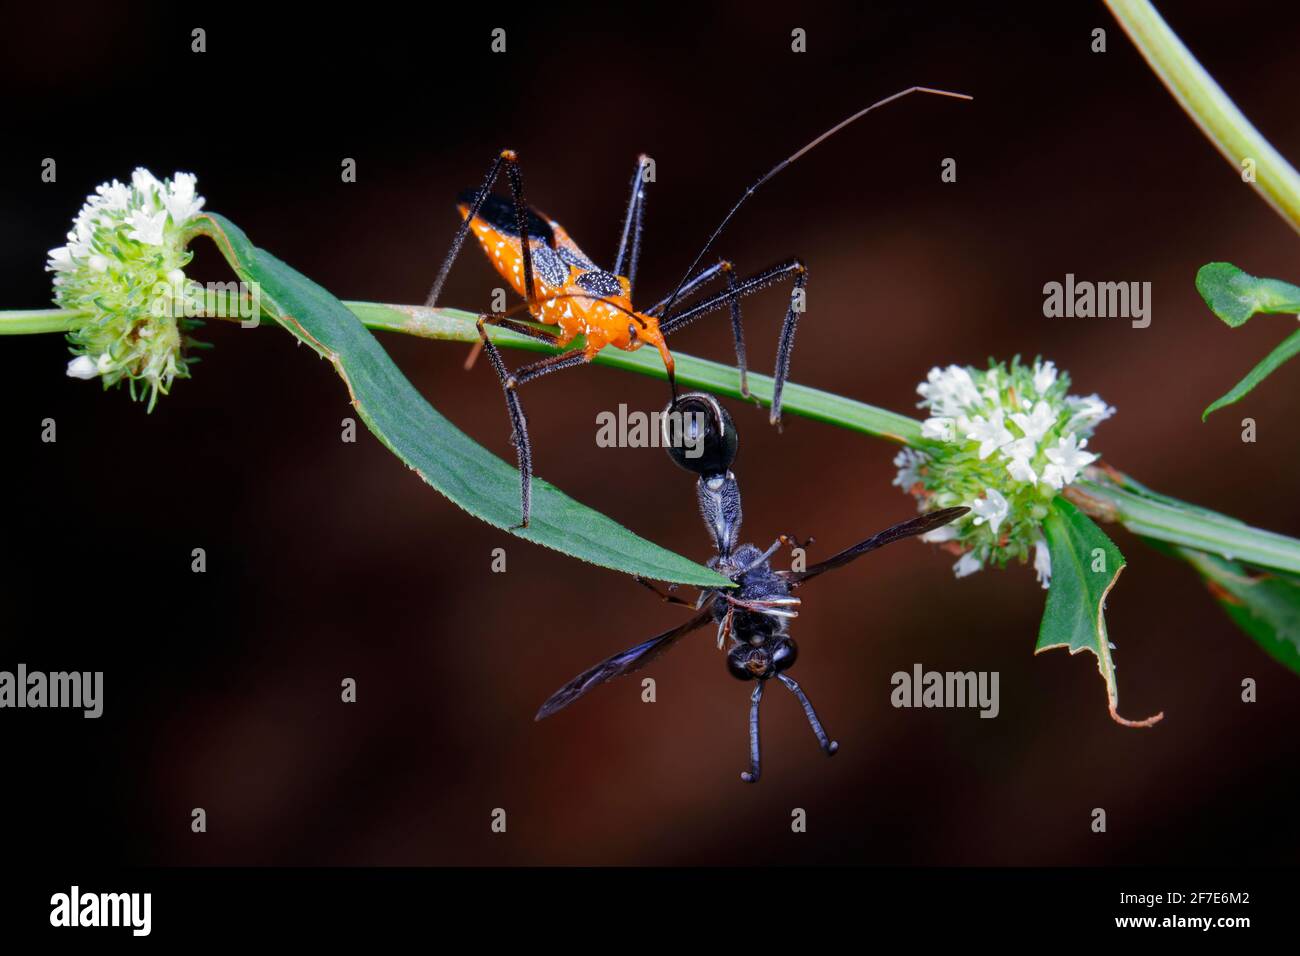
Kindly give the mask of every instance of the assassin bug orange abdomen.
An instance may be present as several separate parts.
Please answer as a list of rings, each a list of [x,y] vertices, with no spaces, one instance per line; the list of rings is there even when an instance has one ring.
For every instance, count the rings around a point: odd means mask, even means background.
[[[700,262],[739,208],[762,184],[829,137],[874,109],[914,92],[969,99],[966,95],[915,86],[872,104],[823,133],[771,169],[748,188],[719,224],[671,294],[644,312],[635,309],[632,300],[644,215],[647,156],[638,159],[613,270],[600,269],[577,245],[559,224],[527,206],[517,154],[505,149],[494,160],[480,189],[463,192],[458,207],[462,220],[426,302],[433,308],[448,274],[468,234],[472,231],[495,268],[524,301],[504,314],[480,314],[478,319],[479,347],[485,351],[505,394],[521,476],[521,528],[530,524],[532,454],[525,416],[516,391],[519,386],[552,372],[589,363],[608,345],[631,352],[649,344],[661,355],[675,399],[674,361],[665,338],[706,314],[729,306],[742,396],[749,397],[746,353],[739,304],[741,298],[788,277],[793,277],[791,299],[778,339],[770,422],[780,424],[782,391],[787,376],[808,270],[798,258],[790,258],[743,280],[737,280],[732,264],[724,259],[697,272]],[[509,372],[486,326],[495,325],[547,342],[562,351]],[[725,290],[673,310],[718,277],[726,280]],[[512,194],[509,201],[491,193],[504,165]],[[534,324],[509,317],[524,309]],[[581,348],[563,350],[579,336],[585,341]]]

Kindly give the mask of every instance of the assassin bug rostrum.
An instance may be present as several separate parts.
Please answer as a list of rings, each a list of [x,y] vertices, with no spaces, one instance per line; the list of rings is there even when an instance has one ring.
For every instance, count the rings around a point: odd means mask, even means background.
[[[714,621],[719,649],[730,639],[726,667],[735,678],[755,681],[749,719],[750,769],[740,775],[745,782],[756,782],[760,775],[759,706],[766,681],[774,676],[796,696],[823,751],[833,756],[839,745],[828,737],[808,697],[786,672],[797,659],[797,647],[788,632],[788,621],[797,616],[800,599],[790,593],[811,579],[894,541],[932,531],[970,511],[965,506],[940,510],[899,523],[804,570],[774,570],[769,562],[783,544],[799,545],[788,535],[780,535],[765,552],[752,544],[738,544],[742,513],[738,483],[731,469],[739,442],[730,416],[712,396],[696,393],[682,396],[668,408],[679,412],[686,428],[703,430],[674,442],[668,430],[669,416],[663,416],[664,440],[675,463],[696,474],[699,507],[717,553],[707,564],[736,583],[735,589],[704,589],[694,604],[660,591],[648,582],[637,579],[668,602],[693,608],[696,614],[682,624],[599,663],[568,682],[542,705],[534,719],[540,720],[564,708],[600,684],[643,667],[686,634]],[[700,452],[694,457],[685,452],[688,447]]]
[[[526,205],[517,154],[504,149],[493,162],[480,189],[462,192],[458,206],[462,220],[426,302],[432,309],[467,235],[472,231],[497,271],[525,301],[508,312],[478,316],[479,341],[467,365],[472,363],[480,348],[485,351],[505,393],[521,475],[521,529],[529,525],[531,506],[532,449],[517,387],[552,372],[587,364],[606,346],[632,351],[649,344],[661,354],[675,399],[674,361],[665,339],[705,314],[729,306],[742,396],[749,398],[746,352],[738,300],[787,277],[793,277],[792,298],[779,334],[770,421],[780,425],[782,392],[786,379],[807,276],[803,262],[794,256],[745,279],[737,279],[732,263],[722,260],[697,272],[700,262],[743,203],[766,181],[831,136],[869,112],[915,92],[965,99],[967,95],[923,87],[911,87],[868,106],[831,128],[773,167],[746,190],[708,239],[670,295],[645,311],[636,311],[632,302],[644,217],[647,156],[639,159],[612,270],[601,269],[585,254],[558,223]],[[487,332],[486,325],[500,326],[564,349],[581,335],[584,344],[509,371]],[[674,307],[720,277],[727,289],[673,311]],[[491,192],[504,165],[512,194],[509,202]],[[526,309],[532,324],[509,317]]]

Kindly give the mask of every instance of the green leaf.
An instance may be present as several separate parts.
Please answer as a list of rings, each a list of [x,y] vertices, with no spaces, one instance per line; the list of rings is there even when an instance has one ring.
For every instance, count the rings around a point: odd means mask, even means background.
[[[1284,363],[1300,352],[1300,331],[1296,331],[1279,345],[1230,390],[1206,408],[1202,416],[1203,422],[1214,411],[1239,401]]]
[[[1050,553],[1052,569],[1051,582],[1035,653],[1059,647],[1067,648],[1072,655],[1086,650],[1096,654],[1099,671],[1106,685],[1109,713],[1116,722],[1129,727],[1149,727],[1162,719],[1163,713],[1138,721],[1127,720],[1118,714],[1118,689],[1104,614],[1105,600],[1126,563],[1122,553],[1094,522],[1063,497],[1058,496],[1053,501],[1043,529]]]
[[[240,278],[259,287],[262,307],[288,331],[332,363],[348,389],[353,406],[378,439],[429,484],[475,517],[527,540],[598,565],[658,580],[713,587],[732,586],[730,581],[710,569],[642,539],[601,514],[574,501],[545,481],[534,478],[531,527],[515,531],[520,515],[519,472],[468,438],[423,399],[367,329],[337,298],[267,252],[253,246],[241,229],[217,214],[204,214],[196,220],[191,232],[211,237]]]
[[[1232,264],[1224,262],[1212,262],[1201,267],[1196,276],[1196,288],[1212,311],[1231,328],[1239,327],[1256,313],[1300,313],[1300,287],[1281,280],[1254,277]]]
[[[1300,675],[1300,576],[1277,572],[1264,572],[1235,561],[1187,548],[1173,548],[1174,553],[1188,561],[1202,577],[1211,593],[1237,626],[1247,633],[1273,658]]]

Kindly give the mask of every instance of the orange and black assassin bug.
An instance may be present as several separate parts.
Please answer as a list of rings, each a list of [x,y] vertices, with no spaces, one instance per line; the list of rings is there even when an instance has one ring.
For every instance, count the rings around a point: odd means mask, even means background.
[[[729,305],[742,395],[749,397],[739,299],[788,276],[794,276],[790,303],[779,335],[770,422],[780,424],[782,390],[786,380],[807,272],[804,262],[793,257],[740,281],[735,277],[733,264],[724,259],[696,273],[697,266],[739,208],[762,184],[828,138],[866,114],[897,99],[916,92],[969,100],[964,94],[916,86],[877,101],[834,126],[773,167],[748,188],[715,229],[672,293],[645,311],[637,311],[632,303],[645,203],[645,155],[639,158],[613,269],[598,268],[558,223],[526,205],[517,154],[507,148],[495,158],[480,189],[463,191],[457,204],[462,220],[425,304],[434,307],[448,274],[469,232],[473,231],[495,269],[525,301],[504,314],[480,314],[477,325],[482,345],[505,393],[521,475],[521,529],[530,523],[532,454],[525,416],[517,395],[518,386],[554,371],[586,364],[608,345],[631,352],[649,344],[661,354],[675,400],[674,362],[665,339],[703,315]],[[583,347],[560,352],[510,372],[487,332],[486,325],[501,326],[563,349],[581,335]],[[673,307],[718,277],[726,280],[726,289],[674,312]],[[502,167],[507,171],[512,200],[491,194]],[[537,326],[508,317],[524,308]]]

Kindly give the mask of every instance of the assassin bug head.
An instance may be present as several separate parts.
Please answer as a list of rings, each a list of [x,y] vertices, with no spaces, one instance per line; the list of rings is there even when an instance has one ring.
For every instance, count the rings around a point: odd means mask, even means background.
[[[661,417],[661,438],[673,461],[680,467],[705,478],[727,474],[734,460],[738,445],[738,435],[730,416],[713,396],[701,393],[688,393],[669,403]]]

